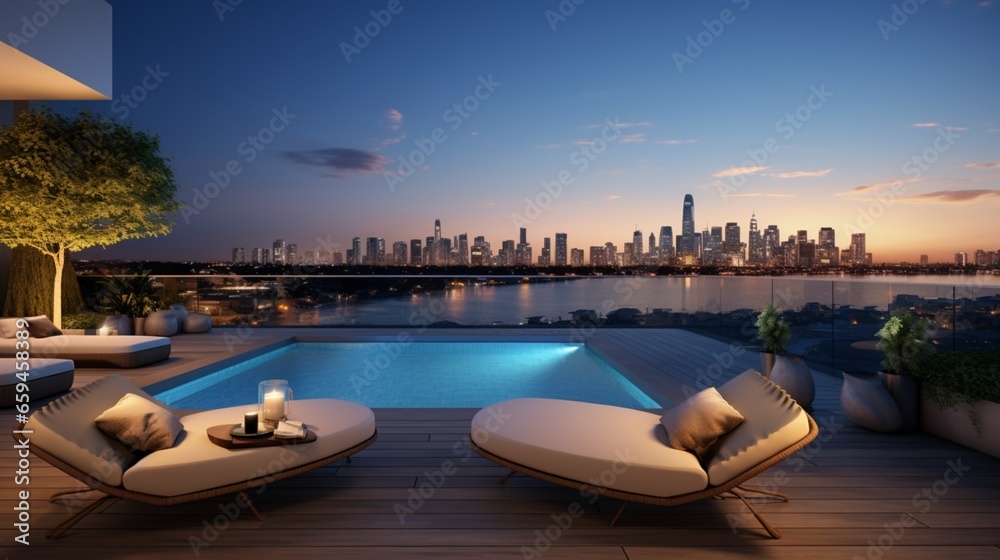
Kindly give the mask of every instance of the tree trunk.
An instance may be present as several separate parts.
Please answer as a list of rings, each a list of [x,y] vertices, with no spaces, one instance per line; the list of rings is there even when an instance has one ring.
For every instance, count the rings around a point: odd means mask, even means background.
[[[55,273],[53,291],[53,315],[52,320],[56,327],[61,329],[62,325],[61,321],[62,317],[62,280],[63,270],[65,263],[65,252],[60,249],[52,255],[55,265]]]

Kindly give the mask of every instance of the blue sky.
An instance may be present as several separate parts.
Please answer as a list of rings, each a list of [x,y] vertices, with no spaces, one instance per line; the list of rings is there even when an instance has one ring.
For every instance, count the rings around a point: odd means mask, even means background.
[[[349,247],[351,237],[380,236],[391,242],[432,235],[434,218],[442,219],[444,235],[484,235],[496,247],[525,224],[534,247],[558,231],[568,233],[571,248],[630,241],[633,229],[656,233],[665,224],[679,232],[683,196],[694,194],[698,229],[735,220],[746,232],[753,211],[762,226],[777,223],[784,238],[800,229],[836,228],[838,244],[846,248],[851,233],[865,232],[876,261],[952,259],[953,252],[1000,248],[1000,226],[995,219],[1000,199],[1000,111],[996,102],[1000,72],[1000,4],[989,1],[853,1],[832,3],[740,1],[678,2],[525,1],[505,2],[269,2],[246,0],[229,10],[227,1],[114,1],[114,102],[89,104],[161,136],[163,153],[171,159],[185,208],[171,235],[83,252],[83,258],[227,259],[233,246],[268,246],[276,237],[298,244],[300,252],[323,246]],[[122,99],[136,92],[141,101]]]

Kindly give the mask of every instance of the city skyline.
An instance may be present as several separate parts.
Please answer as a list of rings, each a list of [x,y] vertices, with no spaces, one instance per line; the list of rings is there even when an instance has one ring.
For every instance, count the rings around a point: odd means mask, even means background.
[[[170,235],[81,252],[81,259],[213,260],[266,231],[306,246],[318,238],[346,242],[358,235],[409,241],[430,216],[444,219],[449,230],[496,240],[517,239],[518,228],[568,234],[574,249],[627,241],[635,223],[647,235],[666,225],[683,230],[676,201],[691,192],[699,201],[694,230],[737,222],[746,236],[750,215],[787,233],[833,226],[841,247],[853,232],[865,232],[877,262],[952,261],[956,252],[972,253],[1000,237],[1000,223],[993,219],[1000,196],[1000,121],[992,94],[1000,83],[1000,5],[990,2],[912,2],[847,2],[834,5],[728,0],[693,4],[536,2],[423,4],[386,0],[351,3],[294,2],[274,4],[110,0],[114,10],[114,99],[109,102],[49,102],[60,112],[88,107],[157,134],[176,174],[182,210]]]

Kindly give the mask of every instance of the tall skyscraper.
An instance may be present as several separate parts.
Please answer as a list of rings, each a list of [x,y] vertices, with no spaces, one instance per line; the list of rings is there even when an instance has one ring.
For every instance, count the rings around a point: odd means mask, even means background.
[[[818,243],[816,251],[817,255],[817,264],[829,266],[837,266],[839,263],[840,249],[836,246],[835,235],[835,230],[831,227],[823,227],[819,230]]]
[[[651,232],[648,239],[648,253],[650,257],[650,261],[652,264],[655,260],[657,253],[657,247],[655,235]]]
[[[745,245],[741,242],[741,230],[737,222],[728,222],[725,227],[724,253],[731,259],[733,265],[741,265],[744,258],[744,249]]]
[[[866,233],[854,233],[851,237],[851,243],[850,247],[851,257],[851,265],[856,266],[861,266],[865,265],[866,257]]]
[[[929,256],[925,254],[921,254],[920,257],[920,265],[923,266],[928,266],[929,262]]]
[[[538,266],[549,266],[551,263],[551,238],[546,236],[543,240],[543,246],[538,261]]]
[[[232,250],[232,262],[236,264],[241,264],[245,262],[245,249],[242,247],[237,247]]]
[[[682,231],[680,241],[677,250],[679,254],[690,255],[694,255],[696,251],[695,244],[695,225],[693,196],[690,194],[686,194],[683,202],[682,225]]]
[[[407,245],[405,241],[398,241],[393,243],[393,253],[392,264],[396,266],[402,266],[407,264]]]
[[[571,251],[571,258],[570,265],[574,267],[582,267],[584,264],[584,252],[582,249],[574,248]]]
[[[360,237],[354,237],[352,240],[352,247],[351,251],[348,256],[348,266],[356,266],[360,265],[362,260],[361,245],[361,241]]]
[[[955,264],[958,266],[966,266],[968,263],[968,256],[967,252],[955,252]]]
[[[659,262],[662,264],[670,264],[673,259],[674,253],[674,244],[672,228],[671,226],[661,226],[660,233],[658,256]]]
[[[526,227],[521,227],[520,230],[519,243],[523,245],[527,244],[527,240]]]
[[[567,247],[567,233],[555,233],[555,266],[566,266],[568,254]]]
[[[410,257],[409,264],[413,266],[420,266],[422,263],[421,239],[410,239]]]
[[[364,257],[364,264],[371,266],[386,266],[385,247],[385,242],[383,238],[373,237],[366,238],[366,253]]]
[[[458,265],[462,265],[464,266],[469,264],[469,252],[468,236],[465,232],[458,236]]]
[[[434,265],[441,264],[446,264],[447,258],[447,253],[442,254],[443,246],[441,242],[442,236],[440,219],[435,219],[434,225],[433,248],[430,264]]]
[[[251,260],[252,264],[263,264],[263,248],[256,247],[251,250]]]
[[[425,238],[425,245],[423,251],[423,263],[428,266],[436,264],[436,258],[435,253],[437,249],[435,245],[435,239],[432,235]]]
[[[272,261],[274,264],[283,265],[286,261],[286,247],[285,243],[281,238],[274,241],[272,248]]]
[[[637,229],[633,233],[631,260],[629,264],[636,265],[641,265],[644,259],[643,238],[642,231]]]
[[[766,254],[763,236],[759,230],[758,223],[754,213],[752,216],[750,222],[748,237],[748,247],[749,251],[748,258],[748,263],[755,266],[762,266],[766,264]]]

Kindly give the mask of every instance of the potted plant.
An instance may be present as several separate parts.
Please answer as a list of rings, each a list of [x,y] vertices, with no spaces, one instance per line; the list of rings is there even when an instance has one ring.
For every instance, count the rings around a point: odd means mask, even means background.
[[[930,356],[917,372],[923,396],[921,410],[921,426],[924,431],[1000,458],[1000,434],[996,429],[984,430],[984,426],[1000,426],[1000,351],[988,351],[947,352]]]
[[[781,387],[804,408],[809,408],[815,394],[815,387],[809,367],[801,356],[787,353],[784,348],[791,336],[790,325],[781,318],[776,308],[769,304],[761,313],[756,323],[758,329],[757,338],[763,342],[761,355],[766,377]]]
[[[101,282],[102,289],[101,293],[105,310],[113,314],[106,320],[105,325],[112,327],[120,334],[142,334],[142,328],[145,317],[156,308],[155,289],[149,277],[149,271],[142,271],[139,275],[131,278],[117,277],[110,278]]]
[[[149,314],[157,309],[158,303],[155,293],[155,289],[149,276],[150,270],[140,271],[140,274],[129,279],[133,309],[132,313],[135,323],[135,335],[141,335],[145,333],[143,327],[146,318]]]
[[[929,355],[934,351],[927,339],[931,324],[929,320],[916,314],[908,309],[896,309],[876,335],[879,339],[875,347],[884,353],[884,358],[881,363],[884,369],[879,374],[899,408],[901,419],[900,431],[912,431],[917,429],[919,421],[918,385],[914,373],[919,370]]]
[[[756,338],[762,342],[761,357],[762,368],[765,372],[765,377],[769,378],[777,355],[785,351],[785,346],[790,338],[791,333],[789,324],[781,318],[776,308],[769,303],[760,314],[755,324],[757,331]]]

